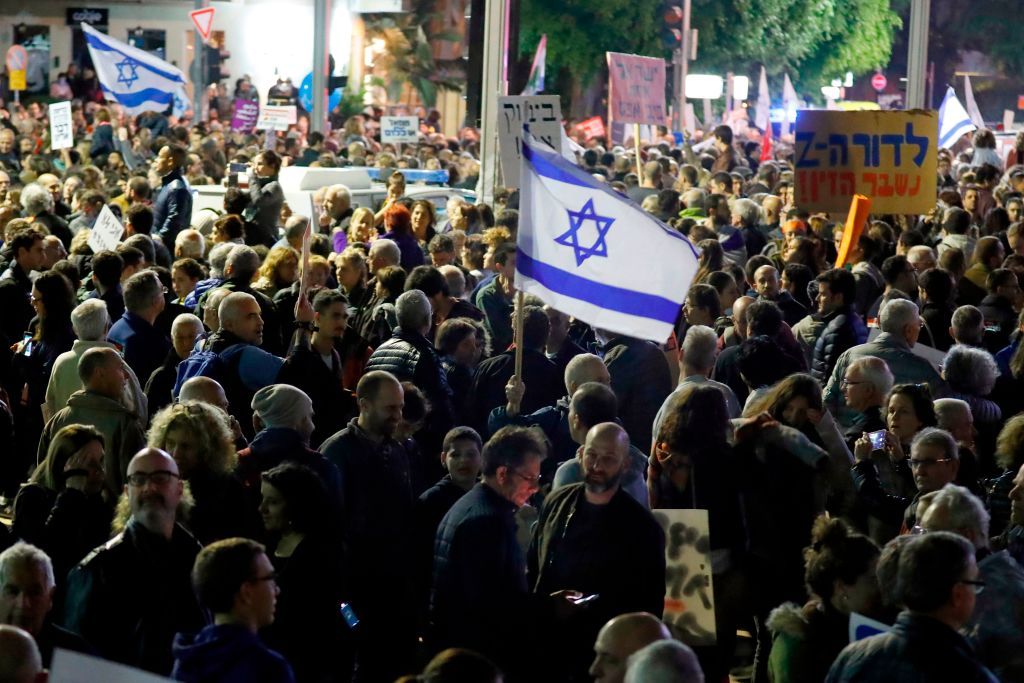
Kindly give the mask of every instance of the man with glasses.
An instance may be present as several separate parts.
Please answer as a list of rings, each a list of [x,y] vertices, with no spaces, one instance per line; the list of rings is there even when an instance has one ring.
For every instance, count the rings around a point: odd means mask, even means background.
[[[893,524],[903,523],[904,530],[911,530],[918,524],[917,507],[922,496],[938,490],[955,481],[960,466],[958,444],[948,432],[934,428],[924,428],[914,436],[908,463],[918,491],[912,499],[887,491],[882,485],[877,468],[870,458],[873,446],[866,432],[855,444],[854,454],[857,461],[853,468],[853,476],[858,498],[870,514]]]
[[[904,607],[891,631],[852,643],[843,650],[831,667],[826,683],[854,683],[873,681],[929,682],[934,681],[950,681],[978,683],[995,683],[997,679],[979,660],[968,640],[958,632],[968,624],[976,604],[976,591],[984,586],[975,559],[975,550],[966,538],[944,531],[915,536],[903,546],[899,553],[895,594],[898,602]]]
[[[559,636],[547,640],[549,661],[553,662],[553,677],[584,681],[592,658],[592,645],[604,623],[620,614],[634,612],[658,613],[664,608],[665,538],[662,529],[649,511],[622,489],[621,485],[631,468],[629,436],[616,422],[602,422],[591,427],[587,433],[580,457],[584,482],[561,487],[546,499],[528,554],[529,580],[535,594],[549,595],[561,590],[579,591],[582,597],[596,596],[566,623],[558,626]]]
[[[207,624],[207,615],[197,601],[189,578],[201,545],[175,520],[184,489],[175,460],[167,453],[152,447],[138,452],[128,465],[125,489],[131,514],[125,529],[110,541],[94,550],[69,574],[65,607],[64,626],[87,640],[105,658],[166,676],[171,670],[173,661],[171,647],[174,635],[179,632],[197,632]]]
[[[539,490],[540,468],[547,449],[538,433],[531,428],[508,426],[499,430],[485,445],[483,453],[483,480],[457,501],[442,521],[436,536],[430,615],[432,653],[450,647],[469,648],[491,659],[510,677],[518,675],[527,681],[537,658],[525,655],[534,651],[538,620],[551,609],[570,610],[572,594],[564,591],[551,597],[531,594],[527,582],[526,557],[517,539],[516,512]]]
[[[888,429],[883,414],[886,399],[893,385],[893,377],[886,363],[881,359],[871,356],[864,356],[852,362],[847,368],[840,387],[848,409],[857,413],[856,423],[844,433],[844,437],[851,452],[857,439],[863,434]]]
[[[980,579],[985,583],[985,590],[978,593],[974,611],[965,629],[977,651],[980,659],[1002,680],[1015,681],[1024,679],[1024,631],[1019,627],[1024,621],[1024,570],[1005,550],[994,552],[990,549],[989,534],[989,515],[983,502],[966,488],[950,484],[940,490],[921,497],[921,527],[926,532],[947,531],[961,535],[973,544]]]
[[[278,589],[275,579],[274,569],[261,544],[244,538],[229,538],[212,543],[199,553],[192,571],[192,583],[201,604],[213,614],[213,623],[195,634],[179,633],[175,638],[173,679],[179,681],[260,681],[268,683],[290,683],[295,680],[291,667],[281,655],[267,648],[259,638],[257,631],[273,623]]]

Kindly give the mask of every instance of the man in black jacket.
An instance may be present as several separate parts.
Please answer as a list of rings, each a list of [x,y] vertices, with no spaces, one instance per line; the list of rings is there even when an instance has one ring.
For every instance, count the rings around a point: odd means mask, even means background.
[[[32,282],[29,274],[34,270],[38,270],[42,267],[45,257],[43,243],[46,234],[36,227],[27,227],[16,231],[10,242],[12,261],[9,266],[0,276],[0,310],[3,314],[0,318],[0,326],[4,339],[4,348],[8,347],[20,341],[34,315],[33,307],[31,302]]]
[[[192,590],[190,574],[201,545],[176,521],[176,513],[184,490],[175,459],[161,450],[148,448],[139,452],[128,464],[126,488],[131,516],[124,531],[93,551],[69,574],[64,623],[67,628],[85,638],[105,658],[166,676],[171,670],[173,662],[171,647],[175,633],[199,631],[208,621],[208,616],[200,607]]]
[[[997,268],[988,274],[986,281],[987,295],[980,303],[978,307],[984,316],[986,329],[985,346],[992,353],[996,353],[1009,344],[1010,336],[1018,327],[1018,315],[1015,308],[1021,297],[1021,288],[1016,274],[1009,269]]]
[[[811,374],[823,384],[827,383],[840,355],[849,348],[867,342],[868,331],[861,318],[854,310],[853,306],[856,295],[856,280],[852,273],[843,269],[833,269],[817,275],[818,291],[817,301],[818,312],[825,327],[815,343],[812,361]]]
[[[591,657],[591,647],[602,625],[614,616],[631,612],[659,613],[664,605],[666,557],[664,533],[652,514],[622,490],[620,484],[630,466],[628,434],[617,423],[607,422],[592,427],[587,434],[582,457],[586,481],[557,489],[546,500],[528,554],[529,581],[535,594],[547,595],[559,590],[579,590],[586,596],[596,596],[562,628],[558,638],[544,640],[555,644],[548,661],[557,662],[563,680],[585,680]]]
[[[597,334],[602,341],[601,352],[611,378],[611,385],[619,402],[619,417],[633,444],[645,454],[649,454],[654,418],[673,388],[668,361],[660,348],[651,342],[599,330]]]

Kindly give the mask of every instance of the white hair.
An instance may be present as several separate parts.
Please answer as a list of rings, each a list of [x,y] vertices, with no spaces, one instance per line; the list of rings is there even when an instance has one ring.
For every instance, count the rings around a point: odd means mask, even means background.
[[[962,305],[955,310],[951,318],[951,326],[953,330],[953,336],[958,343],[981,344],[983,340],[985,323],[984,316],[979,309],[971,305]]]
[[[228,258],[235,247],[240,246],[234,243],[223,243],[214,246],[209,255],[209,260],[211,269],[210,273],[211,277],[218,278],[223,277],[224,269]]]
[[[202,234],[198,230],[192,229],[187,229],[180,232],[175,239],[175,247],[176,257],[181,258],[192,258],[198,260],[203,259],[206,249],[205,240]]]
[[[874,356],[863,356],[850,363],[848,369],[858,368],[865,381],[871,384],[883,398],[891,391],[894,382],[894,378],[888,364],[883,360]]]
[[[47,588],[55,587],[54,573],[51,559],[43,550],[31,544],[23,542],[18,542],[0,553],[0,588],[6,585],[10,573],[13,567],[32,563],[42,569],[47,579]]]
[[[20,199],[22,207],[31,216],[35,216],[53,208],[53,201],[52,196],[48,190],[37,183],[33,182],[25,186],[22,190]]]
[[[919,318],[918,306],[911,301],[903,299],[895,299],[888,302],[882,309],[880,313],[879,324],[880,328],[884,332],[902,337],[904,328]]]
[[[706,198],[705,192],[699,188],[692,188],[682,193],[681,200],[687,208],[704,210]]]
[[[294,214],[289,217],[285,223],[285,239],[301,239],[303,236],[310,222],[310,217]]]
[[[739,198],[734,201],[732,208],[732,213],[739,216],[744,225],[751,226],[756,226],[759,222],[761,218],[761,208],[758,204],[751,200],[746,198]]]
[[[647,645],[628,657],[624,683],[704,683],[704,676],[696,655],[687,645],[675,640],[662,640]]]
[[[403,293],[397,299],[395,305],[397,321],[400,327],[407,331],[421,331],[425,328],[429,328],[432,314],[431,304],[425,293],[420,290],[411,290]]]
[[[953,398],[941,398],[934,401],[934,408],[938,427],[947,431],[951,431],[954,426],[961,421],[972,415],[970,405],[964,400]]]
[[[202,332],[203,328],[203,323],[196,315],[189,313],[182,313],[177,316],[172,323],[171,332],[172,337],[177,336],[178,330],[186,325],[190,325]]]
[[[950,348],[943,362],[943,377],[953,391],[983,397],[991,393],[999,374],[998,366],[990,353],[982,349],[960,344],[956,344]]]
[[[460,298],[465,294],[466,284],[465,277],[462,271],[456,266],[450,264],[439,267],[439,270],[446,280],[448,285],[449,293],[452,297]]]
[[[399,265],[401,258],[401,252],[396,242],[389,239],[377,239],[370,245],[369,256],[372,258],[378,255],[388,261],[388,265]]]
[[[971,530],[975,532],[975,545],[981,547],[986,545],[989,532],[990,516],[981,500],[965,487],[951,483],[930,495],[930,502],[925,517],[932,521],[929,511],[939,507],[946,508],[947,514],[940,527],[931,522],[927,525],[928,531],[942,531],[959,532],[963,530]]]
[[[925,446],[934,446],[942,448],[948,457],[954,460],[959,460],[959,452],[957,444],[955,440],[949,432],[941,429],[930,427],[926,427],[917,433],[913,438],[911,444],[911,449],[912,453],[917,452],[920,447]]]
[[[907,253],[907,261],[913,264],[925,261],[929,261],[933,263],[937,262],[937,258],[934,250],[930,247],[926,245],[915,245],[910,248]]]
[[[110,324],[110,318],[106,303],[100,299],[96,298],[87,300],[75,307],[71,313],[71,321],[73,329],[77,338],[83,341],[104,341]]]
[[[714,366],[717,355],[717,345],[718,339],[713,329],[703,325],[693,325],[687,332],[682,345],[684,362],[689,366],[699,371],[707,371]]]
[[[347,206],[351,206],[351,194],[349,188],[343,184],[336,184],[327,188],[325,195],[336,195],[344,199]]]

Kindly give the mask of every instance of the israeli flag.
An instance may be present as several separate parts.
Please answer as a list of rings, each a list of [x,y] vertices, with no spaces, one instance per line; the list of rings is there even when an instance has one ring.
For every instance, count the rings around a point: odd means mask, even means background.
[[[185,84],[185,77],[180,69],[144,51],[114,39],[83,22],[81,28],[86,38],[89,51],[102,89],[107,99],[122,105],[129,114],[135,115],[145,111],[165,112],[173,102],[175,94]]]
[[[547,304],[596,327],[621,334],[662,343],[668,339],[698,265],[699,251],[683,235],[668,227],[611,188],[564,160],[559,154],[524,132],[522,148],[520,215],[515,282],[517,289],[537,296]]]
[[[952,87],[948,87],[944,98],[939,109],[938,148],[950,148],[962,135],[974,131],[976,127],[965,109],[956,96]]]

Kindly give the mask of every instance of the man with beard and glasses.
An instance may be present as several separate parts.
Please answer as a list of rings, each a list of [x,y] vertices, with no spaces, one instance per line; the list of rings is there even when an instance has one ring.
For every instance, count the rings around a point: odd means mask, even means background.
[[[664,604],[665,540],[661,528],[649,511],[621,488],[620,484],[629,467],[629,437],[622,427],[612,421],[594,425],[587,434],[582,455],[584,482],[558,488],[546,499],[528,554],[529,582],[535,594],[547,595],[566,588],[579,591],[586,607],[575,612],[559,629],[558,636],[544,639],[553,649],[545,660],[561,663],[562,669],[552,680],[586,680],[594,641],[602,626],[614,616],[631,612],[661,613]]]
[[[125,490],[131,515],[124,531],[91,552],[68,576],[64,626],[83,637],[105,658],[166,676],[171,672],[173,661],[171,646],[176,632],[197,632],[206,625],[208,620],[192,589],[191,572],[201,546],[176,520],[178,507],[183,495],[183,484],[175,461],[167,452],[147,447],[134,456],[128,465]]]

